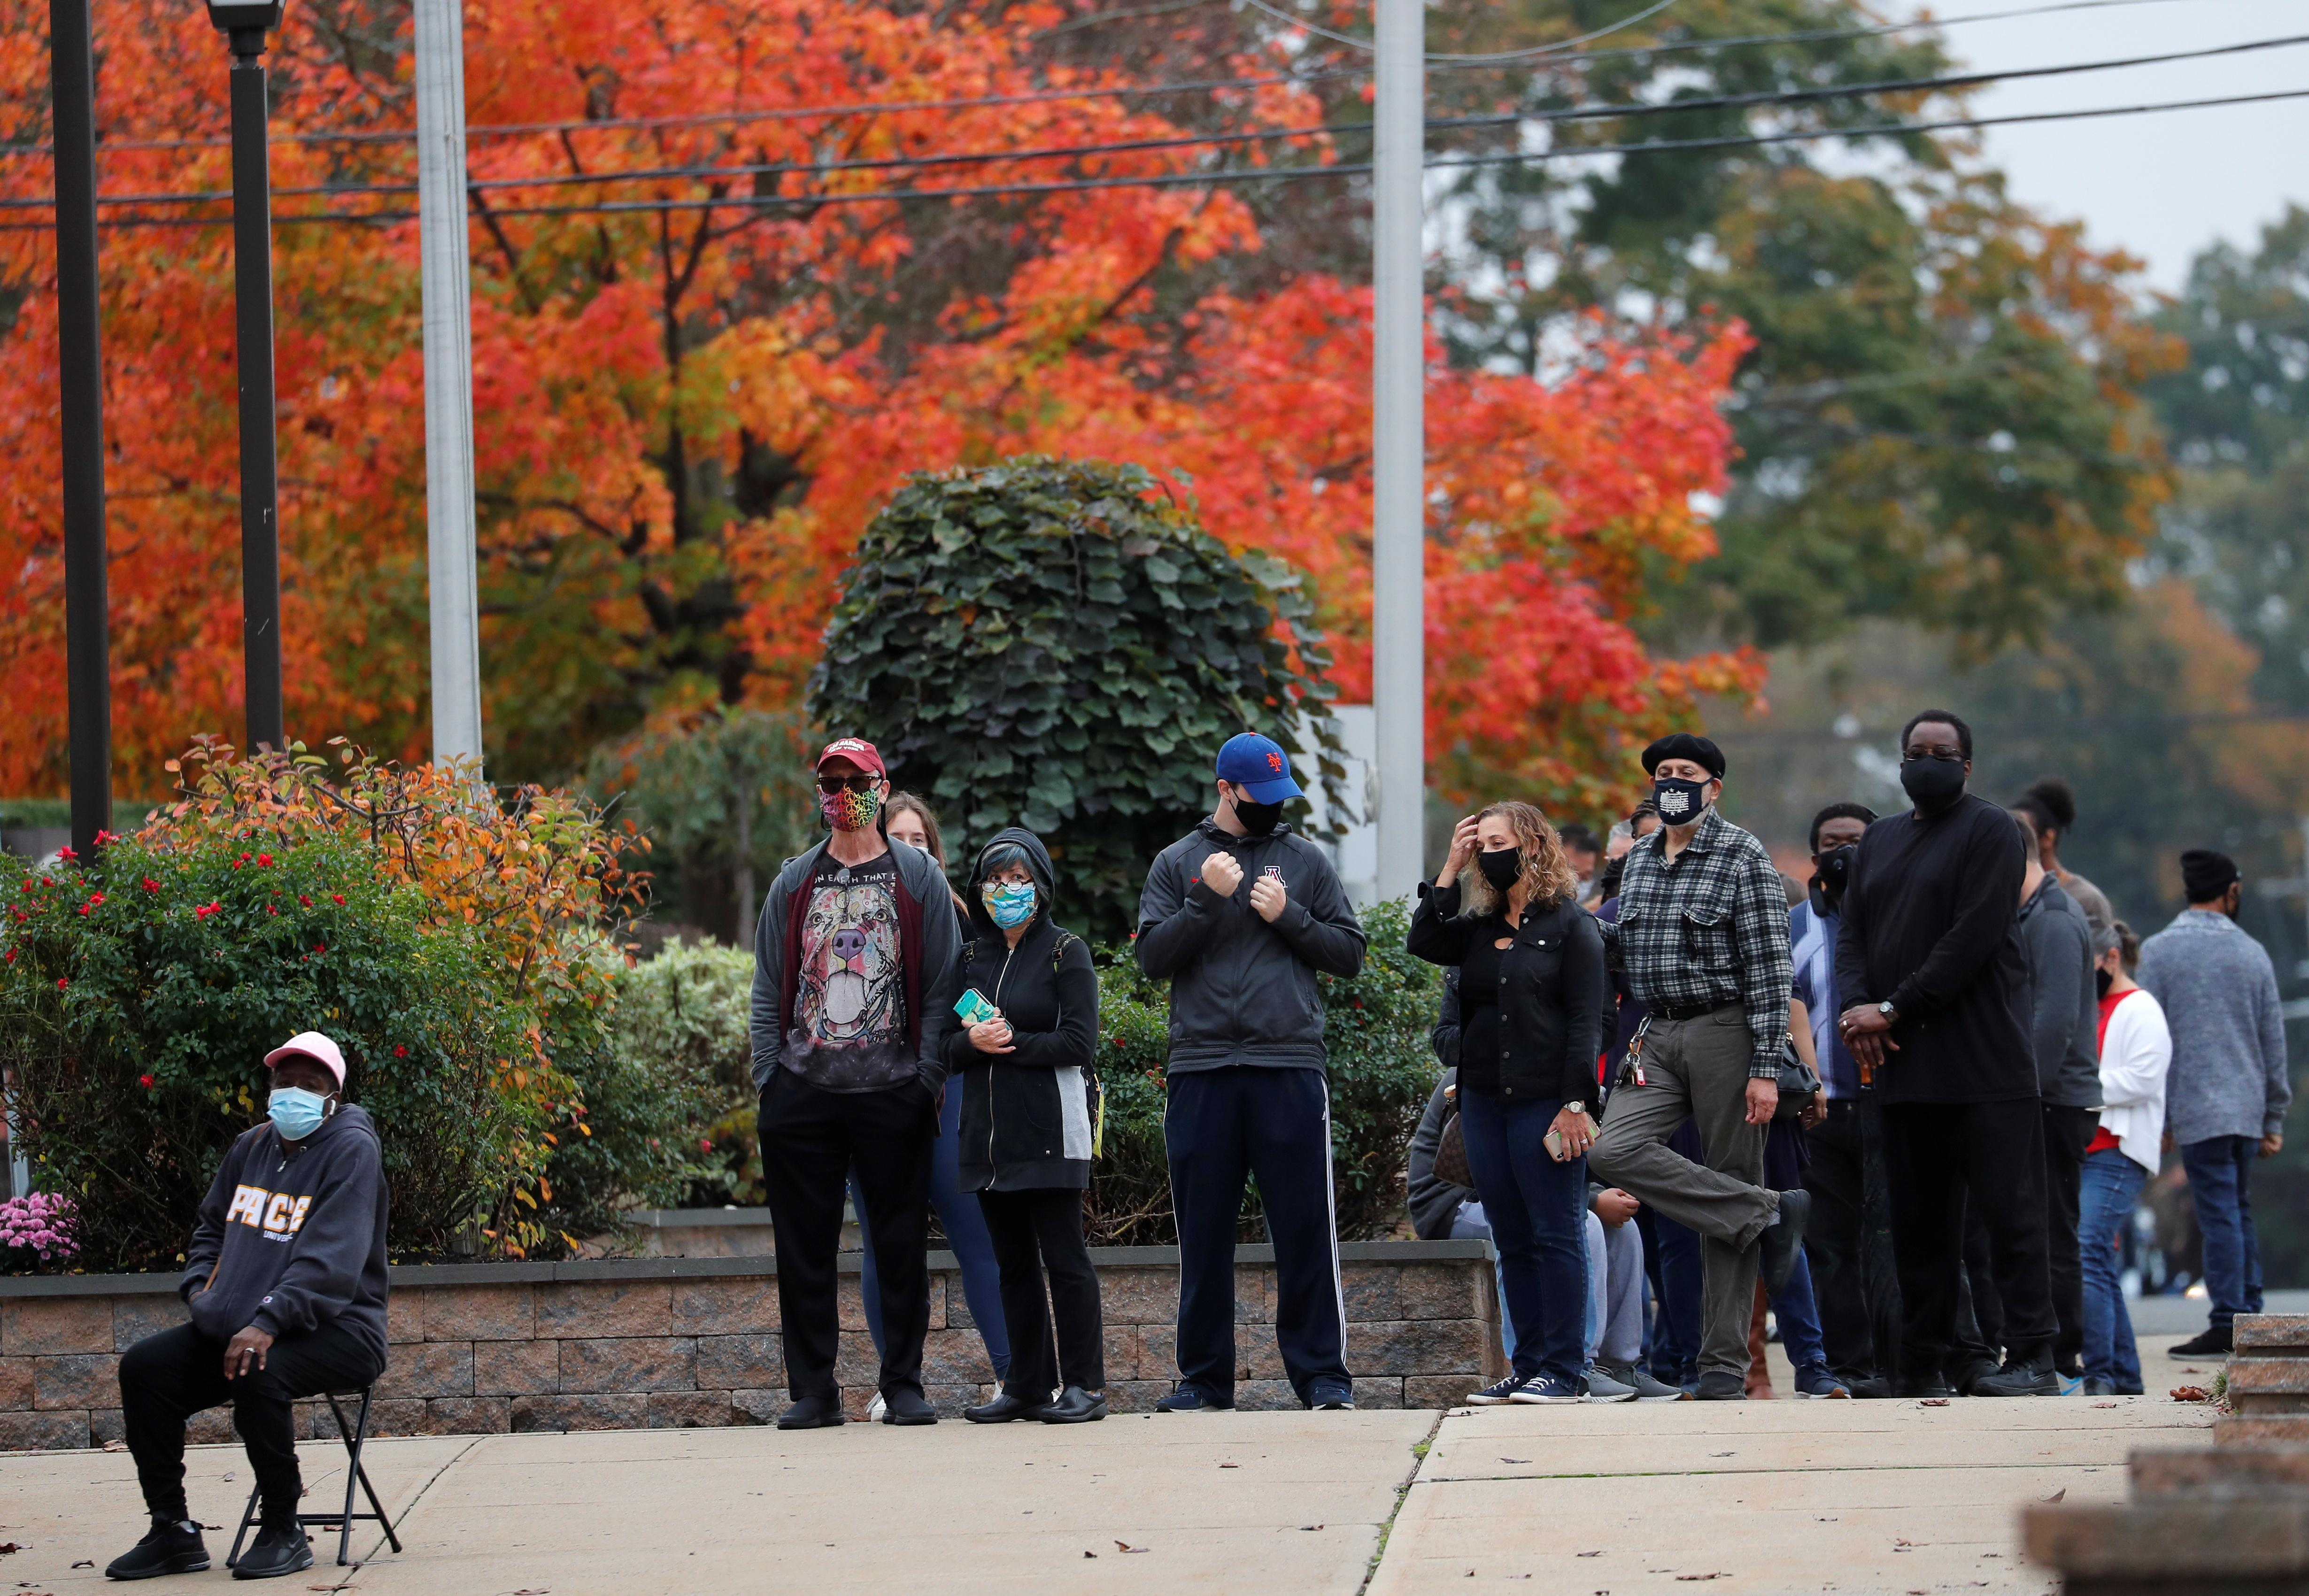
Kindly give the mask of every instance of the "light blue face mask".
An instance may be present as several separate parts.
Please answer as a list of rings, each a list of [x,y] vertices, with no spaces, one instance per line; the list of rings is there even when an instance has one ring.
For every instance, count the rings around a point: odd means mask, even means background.
[[[272,1090],[268,1099],[268,1113],[279,1134],[284,1141],[300,1141],[317,1130],[326,1117],[329,1099],[307,1090],[291,1087]]]
[[[990,882],[982,886],[982,900],[994,923],[1003,929],[1016,928],[1032,919],[1036,909],[1036,889],[1031,884]]]

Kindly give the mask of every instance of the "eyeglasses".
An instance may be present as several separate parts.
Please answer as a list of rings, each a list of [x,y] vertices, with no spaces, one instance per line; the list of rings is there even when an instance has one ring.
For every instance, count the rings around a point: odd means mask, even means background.
[[[860,772],[848,776],[828,775],[819,776],[817,780],[817,787],[821,793],[830,796],[843,792],[867,793],[872,790],[878,779],[874,775]]]

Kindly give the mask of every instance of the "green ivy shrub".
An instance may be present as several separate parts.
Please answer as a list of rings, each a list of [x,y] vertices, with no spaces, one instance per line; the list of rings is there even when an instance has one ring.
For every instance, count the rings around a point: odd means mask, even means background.
[[[271,849],[211,833],[164,844],[141,836],[111,843],[99,858],[10,880],[0,964],[0,1056],[12,1074],[22,1141],[39,1187],[75,1200],[82,1267],[93,1271],[166,1268],[181,1256],[199,1201],[226,1146],[264,1113],[264,1053],[297,1031],[320,1029],[340,1043],[350,1068],[347,1093],[378,1120],[393,1208],[392,1247],[403,1257],[447,1255],[486,1216],[489,1196],[538,1176],[547,1136],[545,1107],[530,1095],[500,1091],[492,1083],[529,1055],[540,1013],[509,996],[481,931],[431,926],[419,889],[383,881],[374,847],[330,835]]]
[[[1253,729],[1316,759],[1326,780],[1343,779],[1326,654],[1300,574],[1258,553],[1232,556],[1154,475],[1137,465],[1022,457],[911,478],[864,532],[809,687],[809,717],[832,733],[869,737],[886,758],[894,782],[934,798],[950,837],[949,858],[964,859],[1005,824],[1023,824],[1044,838],[1066,883],[1068,920],[1094,941],[1113,941],[1131,931],[1148,861],[1211,807],[1211,761],[1226,737]],[[1301,748],[1302,718],[1313,727],[1319,748]]]
[[[1370,943],[1362,971],[1353,979],[1318,975],[1325,1007],[1338,1235],[1346,1240],[1389,1235],[1405,1209],[1405,1169],[1409,1140],[1439,1075],[1429,1037],[1442,992],[1442,971],[1405,952],[1408,907],[1399,901],[1375,906],[1360,916]],[[1168,984],[1147,980],[1124,947],[1102,959],[1098,1073],[1107,1098],[1102,1157],[1094,1163],[1088,1204],[1093,1240],[1110,1245],[1175,1245],[1163,1124],[1168,1042]],[[1244,1238],[1259,1238],[1255,1193],[1244,1212]]]

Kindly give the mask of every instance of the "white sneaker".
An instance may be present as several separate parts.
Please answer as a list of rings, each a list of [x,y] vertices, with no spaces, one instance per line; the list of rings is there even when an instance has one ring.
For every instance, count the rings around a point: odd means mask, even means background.
[[[881,1422],[886,1411],[886,1404],[883,1395],[878,1392],[869,1407],[866,1416],[866,1422],[872,1423]]]

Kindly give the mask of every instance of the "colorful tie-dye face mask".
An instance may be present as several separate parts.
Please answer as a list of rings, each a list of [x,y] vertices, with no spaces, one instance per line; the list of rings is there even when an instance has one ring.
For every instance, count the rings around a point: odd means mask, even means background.
[[[835,830],[845,832],[862,831],[875,823],[881,807],[880,797],[871,790],[861,792],[846,789],[837,793],[819,795],[821,812]]]

